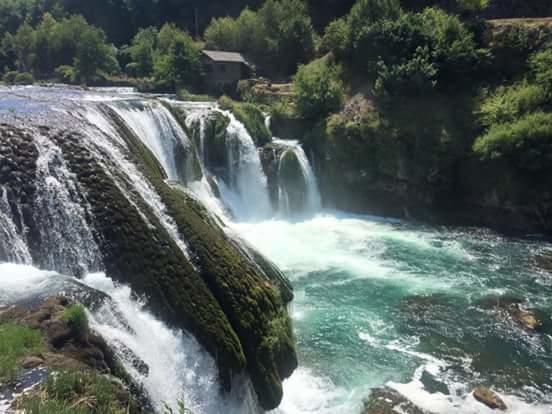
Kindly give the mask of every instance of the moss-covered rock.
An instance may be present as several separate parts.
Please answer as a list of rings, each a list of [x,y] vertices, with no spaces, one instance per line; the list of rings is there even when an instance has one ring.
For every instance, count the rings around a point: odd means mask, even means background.
[[[230,324],[232,332],[239,338],[237,346],[243,349],[247,363],[247,367],[262,406],[267,410],[278,406],[282,397],[282,380],[291,375],[297,365],[297,361],[291,324],[284,305],[290,296],[289,287],[282,284],[282,278],[272,281],[250,260],[241,252],[220,227],[214,225],[207,211],[194,199],[185,193],[168,185],[152,160],[149,152],[132,133],[127,127],[114,119],[129,145],[137,163],[154,187],[176,223],[179,231],[185,238],[189,246],[193,262],[201,280],[207,287]],[[211,346],[211,351],[218,356],[219,368],[224,372],[236,372],[236,366],[229,365],[219,350],[215,347],[215,353]],[[229,339],[235,339],[227,332],[220,330],[213,339],[217,346],[225,346]],[[217,122],[224,122],[224,118],[217,117]]]
[[[285,193],[286,198],[285,202],[290,212],[299,211],[304,207],[306,201],[307,189],[307,184],[299,161],[296,154],[292,149],[288,149],[283,154],[280,161],[279,174],[279,178],[280,186]]]
[[[135,292],[148,297],[151,308],[171,324],[191,330],[211,354],[218,356],[220,372],[225,388],[229,387],[232,373],[241,372],[245,367],[245,359],[241,345],[227,318],[207,285],[138,194],[134,194],[131,185],[126,188],[141,212],[132,204],[102,167],[81,143],[85,138],[77,134],[62,132],[53,137],[63,150],[70,167],[85,189],[94,217],[94,224],[98,232],[98,244],[103,255],[107,273],[119,281],[130,284]],[[132,153],[151,177],[162,183],[165,177],[163,171],[154,157],[139,141],[128,139],[128,135],[123,134]],[[122,121],[113,116],[116,125]]]

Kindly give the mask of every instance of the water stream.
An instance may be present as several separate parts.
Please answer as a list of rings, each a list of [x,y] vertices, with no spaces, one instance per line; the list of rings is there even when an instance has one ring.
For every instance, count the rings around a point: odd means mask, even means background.
[[[64,107],[52,92],[39,89],[25,108],[55,107],[85,123],[91,151],[137,211],[146,205],[183,251],[187,253],[186,235],[180,234],[156,192],[125,154],[125,144],[99,104],[107,104],[157,157],[169,180],[191,192],[226,224],[229,235],[236,234],[277,264],[293,282],[296,297],[291,307],[301,366],[284,384],[284,399],[276,414],[358,414],[372,387],[391,387],[424,409],[437,414],[492,413],[470,395],[475,386],[486,385],[497,391],[514,414],[552,413],[552,275],[535,267],[535,256],[552,248],[550,243],[540,240],[505,237],[486,230],[427,226],[420,224],[323,210],[315,175],[307,156],[297,141],[273,140],[296,156],[305,185],[304,207],[298,216],[287,206],[272,206],[259,153],[245,127],[230,112],[225,141],[227,165],[223,175],[206,164],[205,121],[211,112],[221,110],[212,104],[177,104],[186,111],[186,129],[160,101],[133,95],[91,93],[85,96],[66,92],[78,106]],[[141,301],[132,296],[128,286],[117,285],[104,273],[92,235],[94,229],[86,225],[87,207],[73,176],[68,172],[58,148],[44,137],[36,136],[40,157],[37,179],[42,184],[38,198],[45,241],[48,272],[32,266],[24,227],[17,223],[4,191],[0,188],[0,252],[7,251],[6,263],[0,265],[0,306],[39,292],[59,291],[75,274],[85,273],[79,283],[107,294],[111,300],[90,314],[94,327],[110,342],[132,377],[144,387],[156,408],[183,398],[194,413],[256,413],[257,408],[246,379],[237,379],[232,395],[220,396],[215,363],[188,333],[172,330],[148,313]],[[545,333],[530,333],[514,322],[505,310],[492,305],[498,297],[517,297],[525,308],[537,308],[545,314]],[[200,141],[193,142],[187,131],[196,120],[200,123]],[[3,106],[18,107],[20,98],[11,96]],[[135,361],[139,360],[149,367],[147,375]],[[288,191],[280,185],[280,195]]]

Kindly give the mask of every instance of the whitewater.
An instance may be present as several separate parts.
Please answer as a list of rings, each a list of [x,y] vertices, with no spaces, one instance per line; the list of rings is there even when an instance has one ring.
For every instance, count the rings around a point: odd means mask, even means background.
[[[485,414],[494,412],[476,401],[470,393],[478,385],[487,385],[497,392],[514,414],[552,413],[552,333],[528,334],[499,310],[485,305],[490,297],[511,296],[524,299],[523,307],[544,309],[550,319],[552,277],[535,266],[534,257],[552,248],[552,244],[536,238],[509,238],[484,229],[438,227],[386,218],[357,215],[323,209],[316,174],[299,141],[273,139],[274,144],[295,154],[307,191],[301,211],[290,211],[285,184],[279,184],[280,203],[272,206],[265,174],[254,141],[237,118],[213,104],[181,103],[166,98],[163,102],[187,110],[185,129],[160,101],[144,96],[94,93],[70,97],[79,107],[72,114],[88,124],[96,145],[110,154],[104,163],[117,165],[186,254],[185,236],[178,233],[171,218],[146,180],[122,154],[114,129],[95,103],[105,104],[122,118],[156,157],[172,183],[202,201],[234,240],[254,247],[282,269],[294,286],[296,296],[290,307],[301,366],[284,384],[284,400],[274,414],[358,414],[373,388],[388,386],[428,412],[438,414]],[[40,270],[30,261],[26,237],[0,200],[0,244],[8,241],[13,247],[9,263],[0,264],[0,306],[74,288],[75,284],[107,294],[112,300],[89,312],[93,328],[106,338],[135,381],[143,385],[156,409],[183,398],[194,413],[260,413],[247,378],[236,378],[232,394],[220,396],[215,362],[187,332],[172,330],[148,312],[144,302],[132,295],[129,286],[115,284],[103,271],[86,219],[87,210],[71,203],[78,189],[52,144],[44,140],[42,178],[47,184],[42,199],[55,223],[67,223],[73,237],[66,243],[53,240],[66,250],[51,251],[51,265],[60,271]],[[229,163],[226,177],[209,168],[204,141],[204,125],[212,111],[224,113],[229,119],[226,147]],[[200,144],[193,142],[186,130],[199,122]],[[62,274],[77,267],[83,275],[79,280]],[[151,368],[147,376],[136,367],[136,359]],[[195,163],[201,172],[189,177]],[[69,229],[64,226],[54,236],[61,236]],[[86,256],[75,255],[75,250],[88,252]]]

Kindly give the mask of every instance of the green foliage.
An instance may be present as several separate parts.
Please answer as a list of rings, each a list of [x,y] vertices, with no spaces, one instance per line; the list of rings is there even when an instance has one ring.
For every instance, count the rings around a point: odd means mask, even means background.
[[[34,78],[32,74],[28,72],[20,72],[15,76],[14,83],[17,85],[30,85],[34,83]]]
[[[488,8],[490,4],[490,0],[457,0],[460,9],[473,13],[479,13],[483,11]]]
[[[70,327],[74,334],[81,338],[85,338],[89,332],[89,328],[88,317],[85,308],[81,305],[73,305],[67,308],[66,308],[63,315],[63,319],[68,325]]]
[[[298,65],[306,62],[314,56],[315,46],[315,34],[305,2],[300,0],[267,0],[257,12],[245,9],[237,19],[227,18],[214,19],[205,31],[204,36],[207,49],[231,50],[243,53],[260,66],[262,72],[288,75],[294,73]]]
[[[154,67],[155,53],[157,48],[158,34],[157,28],[150,27],[145,29],[141,29],[135,36],[132,41],[132,45],[129,47],[129,51],[132,61],[131,65],[133,65],[132,70],[134,76],[139,76],[146,77],[151,75]]]
[[[81,34],[77,47],[77,51],[74,60],[74,67],[76,78],[87,84],[101,76],[105,73],[115,73],[119,70],[116,58],[116,49],[106,43],[105,34],[99,29],[90,27]]]
[[[507,158],[516,163],[519,167],[531,170],[537,170],[549,168],[552,162],[552,113],[535,112],[524,116],[513,122],[493,125],[486,134],[477,139],[473,148],[476,154],[485,159],[494,159]]]
[[[464,88],[472,84],[474,75],[491,58],[487,50],[479,49],[472,32],[457,17],[437,8],[428,8],[419,13],[405,12],[401,10],[399,2],[395,0],[358,0],[348,16],[329,25],[322,42],[322,49],[330,51],[350,68],[353,76],[365,79],[372,83],[374,94],[388,96],[410,94],[418,95],[431,93],[437,90],[449,90],[455,87]]]
[[[532,84],[524,81],[512,86],[499,88],[482,102],[480,110],[480,119],[482,124],[486,127],[490,127],[496,124],[511,122],[526,114],[537,110],[543,106],[547,101],[547,96],[544,89],[540,85]]]
[[[340,78],[340,68],[323,59],[313,62],[308,65],[300,67],[294,79],[294,87],[296,94],[297,111],[302,116],[309,119],[318,118],[322,118],[330,113],[338,110],[342,104],[344,99],[344,85]]]
[[[51,14],[45,14],[39,24],[34,29],[28,22],[21,25],[15,34],[6,33],[2,41],[4,55],[13,56],[14,68],[20,71],[32,73],[36,76],[45,77],[60,75],[55,69],[61,66],[73,66],[71,81],[78,81],[87,82],[95,80],[107,74],[117,73],[119,69],[114,46],[108,44],[106,37],[103,31],[88,24],[82,17],[78,16],[56,20]],[[64,76],[67,80],[70,76]]]
[[[13,379],[17,369],[17,359],[37,353],[42,351],[43,344],[40,332],[25,327],[9,324],[0,324],[0,384]]]
[[[165,403],[164,405],[164,409],[163,414],[193,414],[192,410],[186,408],[184,400],[179,400],[177,403],[178,408],[175,410]]]
[[[9,71],[5,73],[3,77],[3,82],[5,82],[7,84],[14,84],[16,78],[19,73],[18,71]]]
[[[59,81],[67,83],[72,83],[76,81],[76,75],[75,70],[72,66],[66,65],[62,65],[55,69],[56,76],[59,80]]]
[[[32,396],[24,398],[21,404],[26,413],[33,414],[125,414],[131,401],[120,401],[121,395],[115,387],[107,378],[93,373],[68,371],[62,371],[51,374],[41,389],[41,396]]]
[[[158,37],[158,46],[157,57],[154,66],[154,76],[157,82],[167,88],[172,90],[176,90],[182,87],[196,87],[202,76],[201,59],[201,52],[190,36],[173,25],[166,24],[160,31]]]
[[[535,54],[530,60],[530,66],[537,85],[545,89],[546,93],[550,96],[552,95],[552,46],[540,52]]]
[[[267,128],[264,121],[264,116],[257,106],[253,104],[236,102],[225,95],[218,100],[221,109],[231,111],[240,122],[244,124],[245,127],[257,146],[262,146],[269,142],[271,138],[270,133]]]
[[[320,49],[323,52],[333,52],[336,56],[341,58],[346,55],[350,40],[351,34],[350,26],[347,19],[343,18],[332,21],[326,28],[321,42]]]

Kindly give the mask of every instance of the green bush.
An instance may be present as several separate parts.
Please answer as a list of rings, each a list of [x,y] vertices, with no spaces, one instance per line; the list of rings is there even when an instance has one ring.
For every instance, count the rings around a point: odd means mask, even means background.
[[[14,71],[9,71],[5,73],[3,77],[3,82],[5,82],[7,84],[14,84],[16,78],[19,73],[20,72]]]
[[[68,65],[62,65],[55,69],[57,79],[63,83],[71,83],[75,82],[76,78],[76,74],[74,69],[72,66]]]
[[[547,101],[547,96],[544,89],[538,85],[530,84],[525,81],[508,87],[501,87],[494,93],[483,101],[480,110],[480,118],[482,125],[489,127],[498,124],[514,121],[523,115],[540,109]]]
[[[552,46],[547,49],[536,54],[530,59],[530,64],[536,83],[545,89],[548,95],[552,95]]]
[[[17,359],[40,352],[43,346],[42,338],[40,332],[25,327],[9,324],[2,324],[0,327],[0,384],[6,381],[12,380],[17,370]]]
[[[15,78],[14,83],[18,85],[30,85],[34,83],[34,78],[32,74],[27,72],[21,72],[23,73],[18,73]]]
[[[85,338],[89,330],[89,326],[88,319],[85,308],[81,305],[73,305],[65,309],[63,316],[63,320],[68,324],[74,334],[81,338]]]
[[[515,122],[493,125],[486,134],[478,138],[475,143],[473,149],[482,159],[497,159],[504,158],[512,160],[520,167],[532,170],[537,170],[548,168],[552,165],[552,114],[548,113],[538,112],[524,116]]]
[[[294,79],[294,88],[296,95],[296,102],[298,114],[308,119],[325,118],[328,114],[339,110],[343,102],[345,92],[343,83],[340,78],[340,68],[322,59],[300,67]]]
[[[270,142],[271,136],[265,124],[265,120],[264,116],[257,106],[253,104],[236,102],[226,96],[222,96],[218,102],[221,109],[230,111],[235,115],[236,119],[243,124],[257,146],[262,146]]]

